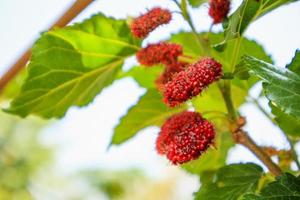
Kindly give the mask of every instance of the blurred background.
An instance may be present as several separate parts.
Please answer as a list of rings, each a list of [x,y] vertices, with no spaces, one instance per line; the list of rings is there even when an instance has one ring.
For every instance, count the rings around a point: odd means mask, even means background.
[[[117,124],[120,117],[125,114],[128,108],[135,103],[144,92],[132,79],[127,78],[117,81],[106,89],[87,107],[70,109],[63,119],[47,121],[33,117],[23,119],[0,112],[0,200],[25,200],[29,199],[50,200],[80,199],[95,200],[117,199],[127,200],[190,200],[200,185],[198,177],[189,174],[177,167],[172,166],[166,159],[156,154],[154,147],[155,139],[159,129],[155,127],[145,129],[135,137],[124,144],[107,149],[114,128]],[[2,75],[26,48],[30,46],[38,38],[40,33],[45,31],[75,0],[0,0],[0,22],[1,26],[0,37],[0,75]],[[300,17],[300,1],[278,9],[253,23],[248,30],[246,36],[259,42],[273,58],[275,64],[282,67],[289,63],[296,49],[300,47],[300,27],[295,23]],[[95,13],[100,12],[118,18],[134,17],[155,6],[162,6],[176,12],[176,7],[171,0],[97,0],[71,22],[79,22]],[[249,103],[242,106],[240,111],[248,117],[249,122],[246,128],[254,139],[261,145],[273,146],[279,149],[288,149],[289,145],[279,130],[259,112],[255,106]],[[144,44],[168,38],[170,34],[190,29],[179,14],[174,13],[174,17],[171,23],[154,31],[144,42]],[[211,19],[207,15],[208,9],[207,5],[197,9],[190,9],[195,24],[198,31],[207,31],[211,23]],[[237,145],[231,149],[227,162],[232,163],[249,161],[261,164],[249,151]],[[137,63],[133,57],[127,61],[124,67],[129,68]],[[256,96],[260,87],[258,84],[251,92],[251,96]],[[241,1],[236,0],[231,3],[233,11]],[[8,102],[0,98],[1,107],[5,106]],[[267,101],[261,99],[261,104],[267,109]],[[212,30],[217,31],[222,29],[219,24]],[[296,144],[296,149],[300,153],[300,144]]]

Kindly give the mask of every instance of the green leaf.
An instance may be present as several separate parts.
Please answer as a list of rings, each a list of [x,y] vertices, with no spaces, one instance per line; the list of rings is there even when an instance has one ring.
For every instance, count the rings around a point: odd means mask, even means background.
[[[220,51],[224,51],[225,46],[228,41],[241,36],[245,30],[252,20],[254,20],[255,16],[259,9],[260,5],[259,1],[253,0],[244,0],[240,6],[223,24],[225,38],[222,42],[214,46],[216,50]]]
[[[260,17],[277,8],[285,4],[286,4],[297,1],[298,0],[259,0],[261,1],[253,0],[244,0],[237,10],[230,16],[228,20],[224,21],[223,25],[224,29],[224,33],[225,37],[223,41],[215,46],[215,49],[219,51],[223,51],[227,42],[236,38],[240,37],[245,31],[250,24],[252,22]]]
[[[182,110],[187,109],[184,107],[180,107],[173,109],[166,106],[162,101],[162,97],[155,89],[151,89],[146,92],[146,94],[141,97],[137,104],[130,108],[125,116],[122,117],[119,123],[114,130],[114,134],[112,139],[111,144],[120,144],[133,137],[140,131],[147,127],[152,126],[159,126],[168,118],[172,115]]]
[[[300,136],[300,120],[290,115],[285,113],[282,111],[275,105],[271,102],[269,102],[269,105],[271,109],[273,115],[275,116],[274,119],[278,125],[282,130],[285,133],[292,136]],[[285,67],[299,75],[300,75],[300,52],[298,49],[295,53],[295,55],[292,60],[291,63]]]
[[[200,181],[202,185],[205,184],[209,184],[214,182],[214,179],[217,172],[217,170],[207,170],[200,173]]]
[[[226,166],[220,169],[217,173],[214,183],[202,185],[200,189],[196,194],[195,199],[198,200],[237,200],[242,197],[245,193],[252,192],[256,189],[259,180],[263,174],[263,170],[260,166],[250,163],[245,164],[234,164]]]
[[[217,137],[215,142],[216,148],[209,148],[207,152],[200,156],[197,160],[191,161],[185,164],[181,165],[181,167],[190,173],[195,174],[200,174],[200,178],[202,177],[201,174],[207,171],[212,171],[216,170],[225,165],[228,151],[234,144],[231,137],[229,133],[225,132],[217,132]]]
[[[0,97],[0,101],[14,98],[15,97],[18,95],[21,89],[21,87],[25,80],[27,75],[26,72],[26,70],[22,70],[17,76],[10,81],[9,82],[7,86],[6,85],[2,92],[1,90]]]
[[[270,183],[265,187],[261,190],[260,194],[258,195],[251,194],[245,195],[244,200],[296,200],[300,199],[300,177],[296,177],[288,173],[286,173],[281,176],[276,178],[276,181]]]
[[[300,50],[296,50],[295,54],[291,62],[292,63],[290,63],[285,67],[292,71],[298,74],[299,76],[300,74]]]
[[[300,136],[300,120],[299,120],[292,116],[287,114],[282,111],[271,102],[270,101],[269,105],[271,108],[272,114],[275,116],[274,119],[278,125],[282,130],[285,133],[292,136]]]
[[[273,102],[273,104],[285,113],[293,116],[299,119],[300,117],[300,76],[293,72],[287,69],[283,68],[279,68],[275,66],[265,62],[249,56],[244,56],[243,60],[241,64],[248,68],[252,73],[258,77],[263,80],[263,86],[265,94],[269,100]]]
[[[208,0],[188,0],[191,6],[194,7],[198,7],[202,5],[203,4],[208,2]]]
[[[129,70],[125,72],[121,72],[119,75],[119,78],[130,77],[132,77],[141,87],[148,88],[156,88],[155,81],[158,77],[162,71],[162,67],[158,66],[149,67],[141,66],[134,66]]]
[[[171,42],[180,44],[183,46],[184,54],[184,55],[188,55],[194,57],[198,58],[197,57],[201,56],[201,52],[202,52],[199,45],[198,44],[194,34],[190,32],[179,32],[181,33],[173,34],[170,40]],[[199,35],[203,37],[204,34]]]
[[[38,115],[47,118],[55,117],[58,118],[64,116],[69,107],[74,106],[82,106],[86,105],[92,101],[96,95],[100,93],[102,89],[112,83],[121,67],[125,59],[132,55],[137,51],[139,43],[133,39],[126,21],[122,20],[116,20],[112,18],[108,18],[101,14],[98,14],[80,24],[76,24],[72,26],[47,32],[35,43],[32,52],[33,53],[28,68],[28,77],[18,97],[13,100],[10,106],[6,111],[24,117],[30,114]]]

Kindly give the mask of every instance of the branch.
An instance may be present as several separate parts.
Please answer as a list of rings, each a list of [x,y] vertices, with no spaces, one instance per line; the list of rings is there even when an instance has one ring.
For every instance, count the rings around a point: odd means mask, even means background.
[[[272,173],[276,176],[278,176],[282,174],[282,172],[278,165],[274,163],[268,155],[263,150],[263,149],[258,146],[249,136],[241,127],[245,124],[245,120],[244,118],[240,118],[237,123],[239,123],[241,124],[238,124],[238,128],[232,129],[231,127],[231,131],[233,135],[233,137],[236,142],[237,143],[242,145],[248,149],[254,154],[255,154],[258,159],[265,164],[265,165],[269,170]]]
[[[242,128],[245,124],[246,123],[245,118],[241,117],[237,118],[234,107],[233,108],[233,103],[231,99],[230,88],[226,88],[225,85],[223,88],[219,85],[222,94],[228,111],[228,113],[230,120],[230,125],[229,127],[235,141],[235,142],[240,144],[244,146],[248,149],[254,154],[255,154],[258,159],[265,164],[265,165],[269,170],[272,173],[276,176],[278,176],[282,174],[282,172],[278,165],[274,163],[271,159],[249,136]]]
[[[49,29],[50,30],[56,27],[63,27],[65,26],[80,13],[89,5],[94,1],[92,0],[76,0],[71,6]],[[0,80],[0,94],[8,83],[9,83],[9,81],[13,79],[26,65],[31,56],[31,48],[28,48],[23,54],[8,70],[3,76]]]
[[[294,143],[290,137],[285,133],[283,134],[286,139],[288,142],[289,143],[293,158],[293,160],[294,160],[296,164],[298,169],[300,170],[300,162],[299,162],[297,153],[294,147]],[[274,126],[278,126],[275,122],[271,115],[261,106],[257,99],[250,97],[251,102],[253,102],[257,107],[265,116],[266,117],[272,122]]]

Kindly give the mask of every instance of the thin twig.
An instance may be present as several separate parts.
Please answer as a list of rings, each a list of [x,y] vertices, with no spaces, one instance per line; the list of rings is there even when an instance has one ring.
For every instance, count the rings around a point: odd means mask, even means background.
[[[76,0],[62,16],[49,28],[50,30],[56,27],[63,27],[65,26],[80,13],[89,5],[94,1],[92,0]],[[0,94],[8,83],[25,67],[27,63],[31,56],[31,48],[28,48],[23,54],[8,70],[2,77],[0,80]]]

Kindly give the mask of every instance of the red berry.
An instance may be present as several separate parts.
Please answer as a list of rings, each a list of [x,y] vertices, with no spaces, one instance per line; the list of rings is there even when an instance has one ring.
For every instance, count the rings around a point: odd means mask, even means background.
[[[178,56],[182,55],[183,51],[181,45],[162,42],[160,43],[154,44],[150,44],[146,47],[140,50],[136,53],[137,60],[143,65],[147,66],[151,66],[162,63],[168,65],[170,65],[176,63],[177,61]]]
[[[163,73],[157,78],[155,82],[157,86],[159,89],[163,89],[164,84],[165,84],[170,81],[171,81],[173,76],[177,73],[184,70],[187,65],[187,63],[183,62],[176,62],[176,63],[168,65],[165,66],[165,69]]]
[[[164,102],[168,105],[172,107],[184,102],[202,92],[207,86],[215,81],[219,80],[222,74],[222,65],[213,59],[211,58],[203,58],[197,62],[188,66],[185,70],[178,73],[173,76],[172,80],[165,84],[164,91]]]
[[[133,20],[131,24],[131,31],[134,36],[141,39],[147,37],[147,35],[159,26],[163,24],[165,24],[169,23],[172,17],[171,13],[169,10],[160,8],[154,8],[150,10],[150,11],[143,15]]]
[[[209,15],[213,18],[213,22],[214,24],[221,23],[227,15],[230,9],[230,0],[210,0],[209,6],[210,4],[209,11]]]
[[[214,127],[210,122],[203,118],[199,113],[188,111],[184,111],[169,118],[163,125],[156,141],[156,149],[159,154],[166,155],[169,160],[174,164],[181,164],[198,158],[202,153],[206,151],[213,142],[215,136],[215,132]]]

